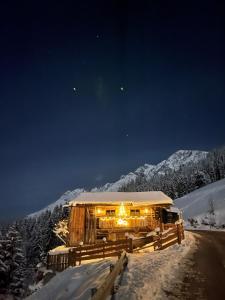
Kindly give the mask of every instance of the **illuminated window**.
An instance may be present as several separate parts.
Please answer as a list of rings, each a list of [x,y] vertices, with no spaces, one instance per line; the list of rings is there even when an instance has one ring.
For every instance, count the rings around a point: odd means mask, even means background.
[[[109,216],[115,216],[115,210],[106,210],[106,215]]]
[[[138,209],[131,209],[130,211],[130,215],[133,216],[140,216],[140,210]]]

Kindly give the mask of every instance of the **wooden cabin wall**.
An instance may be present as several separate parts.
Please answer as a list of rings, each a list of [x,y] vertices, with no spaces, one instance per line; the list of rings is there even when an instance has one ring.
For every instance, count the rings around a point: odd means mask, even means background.
[[[87,244],[91,244],[95,243],[96,239],[96,223],[95,212],[95,208],[93,207],[86,207],[85,210],[85,230],[84,243]]]
[[[69,222],[69,246],[74,246],[78,244],[82,241],[84,241],[85,233],[85,207],[75,206],[71,208]]]
[[[71,207],[69,226],[69,246],[75,246],[81,242],[88,244],[96,243],[97,239],[101,238],[105,236],[110,239],[115,239],[124,238],[126,232],[133,232],[138,235],[140,233],[144,234],[153,230],[158,227],[163,230],[162,218],[161,213],[162,209],[169,206],[165,205],[161,206],[160,205],[154,206],[150,205],[146,206],[141,205],[139,206],[125,205],[126,209],[126,216],[124,217],[127,221],[127,226],[119,225],[115,222],[119,215],[119,206],[113,205],[81,205],[79,206]],[[134,209],[140,210],[140,214],[135,217],[131,215],[130,210]],[[115,215],[106,215],[106,210],[115,210]]]

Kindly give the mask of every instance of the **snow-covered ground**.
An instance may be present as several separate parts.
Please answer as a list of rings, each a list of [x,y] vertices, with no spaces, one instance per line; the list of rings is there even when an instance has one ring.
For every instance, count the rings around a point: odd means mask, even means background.
[[[223,179],[203,187],[192,192],[182,197],[175,200],[175,205],[182,210],[184,219],[187,221],[189,218],[193,218],[199,222],[199,226],[203,220],[207,221],[211,217],[208,212],[210,209],[210,202],[213,203],[214,208],[215,212],[215,216],[214,216],[216,223],[216,225],[220,226],[225,224],[225,179]],[[205,227],[206,226],[200,226]]]
[[[123,299],[136,300],[143,299],[141,300],[159,299],[161,300],[168,299],[166,292],[174,289],[174,284],[182,281],[182,276],[184,271],[183,266],[184,268],[183,259],[195,249],[195,239],[193,234],[189,232],[185,232],[185,240],[183,240],[181,245],[176,244],[164,250],[152,252],[152,248],[148,248],[137,253],[129,255],[128,267],[123,276],[119,290],[116,296],[116,300]]]
[[[128,266],[125,272],[123,273],[118,292],[115,296],[116,299],[142,300],[157,299],[166,299],[165,289],[168,291],[173,288],[174,280],[177,282],[182,282],[183,266],[182,261],[191,251],[195,250],[195,240],[192,233],[186,231],[184,240],[181,245],[176,244],[164,250],[154,252],[152,247],[148,247],[137,252],[128,255]],[[68,300],[72,299],[87,300],[91,298],[91,288],[98,287],[109,272],[109,265],[116,262],[116,258],[87,262],[89,263],[76,267],[71,267],[62,272],[57,274],[52,280],[34,294],[27,298],[27,300]]]
[[[54,277],[44,286],[35,293],[28,297],[27,300],[69,300],[73,299],[86,300],[91,298],[91,289],[99,286],[102,281],[106,276],[109,272],[109,268],[110,264],[115,262],[115,258],[110,259],[98,260],[93,262],[93,260],[80,266],[67,268],[64,272],[59,273]]]

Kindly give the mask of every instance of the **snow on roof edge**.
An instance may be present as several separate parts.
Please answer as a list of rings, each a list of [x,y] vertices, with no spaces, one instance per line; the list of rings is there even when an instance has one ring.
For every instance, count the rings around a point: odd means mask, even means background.
[[[162,192],[160,191],[151,191],[147,192],[88,192],[80,193],[76,198],[68,203],[72,206],[76,206],[76,204],[85,204],[92,203],[99,204],[108,203],[117,204],[122,202],[127,203],[140,204],[144,205],[155,204],[173,204],[173,200]]]

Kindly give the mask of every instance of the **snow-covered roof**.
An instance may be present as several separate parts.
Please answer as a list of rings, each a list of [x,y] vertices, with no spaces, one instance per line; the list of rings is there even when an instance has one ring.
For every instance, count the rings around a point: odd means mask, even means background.
[[[168,209],[167,210],[167,211],[176,213],[180,213],[181,212],[179,208],[173,206]]]
[[[73,200],[70,203],[71,206],[75,206],[77,204],[113,204],[118,204],[122,202],[125,203],[131,203],[134,205],[146,205],[169,204],[173,204],[173,203],[172,199],[165,195],[163,192],[159,191],[151,191],[147,192],[87,192],[81,193]]]

